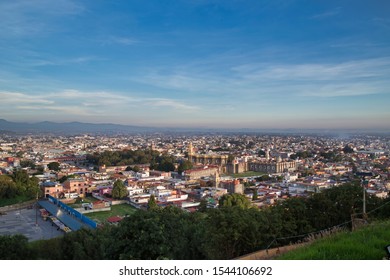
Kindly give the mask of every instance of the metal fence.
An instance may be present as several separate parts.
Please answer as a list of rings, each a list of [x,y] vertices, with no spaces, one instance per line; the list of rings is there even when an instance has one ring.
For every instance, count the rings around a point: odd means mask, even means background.
[[[49,195],[48,197],[49,201],[50,201],[56,205],[61,208],[65,211],[70,215],[80,220],[84,223],[88,225],[93,228],[97,228],[97,223],[84,215],[73,208],[69,206],[57,199]]]

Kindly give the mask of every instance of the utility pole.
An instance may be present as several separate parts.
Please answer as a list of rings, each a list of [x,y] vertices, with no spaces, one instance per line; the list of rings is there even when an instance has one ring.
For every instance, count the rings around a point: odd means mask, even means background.
[[[363,218],[366,222],[367,219],[366,208],[366,192],[364,184],[365,180],[364,182],[364,176],[362,179],[363,196]]]
[[[37,228],[38,224],[38,213],[37,215],[38,211],[38,192],[37,190],[36,196],[35,211],[35,215],[36,213],[35,218],[35,225]]]

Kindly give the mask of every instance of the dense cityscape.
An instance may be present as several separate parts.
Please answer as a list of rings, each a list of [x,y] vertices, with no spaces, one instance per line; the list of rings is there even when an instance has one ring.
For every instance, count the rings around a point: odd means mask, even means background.
[[[370,193],[382,198],[386,197],[389,186],[389,182],[387,177],[389,164],[389,136],[368,136],[358,135],[341,138],[332,136],[298,135],[220,135],[180,136],[160,134],[151,135],[113,136],[99,136],[85,135],[68,137],[44,135],[11,136],[3,135],[1,139],[1,173],[12,174],[14,168],[20,168],[39,178],[43,196],[50,194],[57,197],[61,194],[71,195],[83,197],[99,190],[101,194],[110,194],[114,181],[120,179],[126,185],[130,201],[142,184],[142,193],[150,193],[148,186],[161,186],[191,194],[192,189],[207,186],[214,190],[213,195],[203,193],[199,196],[213,198],[216,206],[219,197],[226,192],[244,194],[251,198],[255,189],[260,194],[259,207],[287,196],[301,196],[352,181],[356,173],[367,173],[371,177],[367,188]],[[58,182],[68,177],[75,177],[68,180],[76,179],[83,182],[83,188],[60,187]],[[48,182],[55,183],[59,186],[44,189]],[[127,151],[136,151],[137,155],[128,155],[120,156]],[[148,162],[152,153],[154,163]],[[157,195],[160,200],[165,195]],[[156,163],[156,156],[161,158]],[[231,184],[239,185],[233,188]]]

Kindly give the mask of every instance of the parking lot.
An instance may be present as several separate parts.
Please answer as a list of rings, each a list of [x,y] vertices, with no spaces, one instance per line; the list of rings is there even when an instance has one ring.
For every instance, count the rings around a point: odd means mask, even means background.
[[[23,208],[25,209],[16,210],[7,212],[3,212],[0,216],[0,235],[8,235],[21,234],[27,237],[31,241],[45,239],[49,239],[64,235],[64,232],[60,230],[57,230],[57,227],[52,225],[51,221],[44,221],[38,213],[37,213],[35,208],[33,209]]]

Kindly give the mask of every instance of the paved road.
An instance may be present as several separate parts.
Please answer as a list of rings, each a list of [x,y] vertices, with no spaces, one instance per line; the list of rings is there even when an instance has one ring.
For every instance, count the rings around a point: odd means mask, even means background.
[[[8,212],[4,215],[0,215],[0,235],[5,235],[22,234],[27,237],[31,241],[45,239],[49,239],[64,235],[64,232],[60,230],[57,230],[57,227],[52,225],[51,221],[45,221],[41,218],[39,212],[36,220],[36,209],[21,209],[17,210]]]

